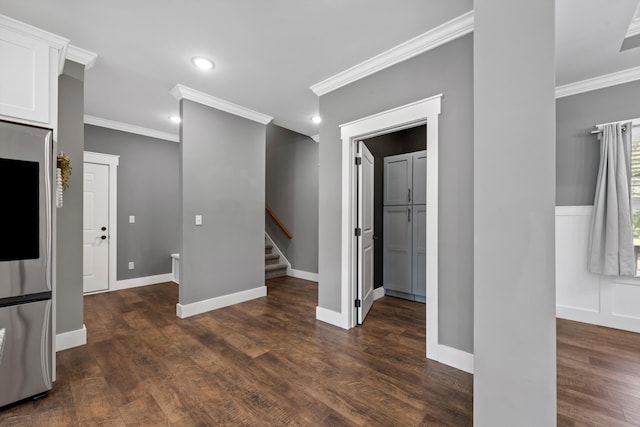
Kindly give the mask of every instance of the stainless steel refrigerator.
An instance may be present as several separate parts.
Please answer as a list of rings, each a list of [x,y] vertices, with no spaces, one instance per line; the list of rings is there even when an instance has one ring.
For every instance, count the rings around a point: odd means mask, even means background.
[[[51,389],[52,373],[52,198],[53,143],[52,130],[0,121],[0,243],[0,407],[28,398],[41,396]]]

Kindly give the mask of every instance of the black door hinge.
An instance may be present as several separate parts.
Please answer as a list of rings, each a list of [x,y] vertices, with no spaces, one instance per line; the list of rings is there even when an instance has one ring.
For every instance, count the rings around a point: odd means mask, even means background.
[[[360,165],[362,164],[362,158],[360,157],[355,157],[355,165],[359,166]]]
[[[355,306],[356,308],[360,308],[361,306],[361,301],[360,299],[356,299],[355,302]]]
[[[362,231],[361,228],[356,228],[355,231],[355,235],[356,237],[360,237],[362,235]]]

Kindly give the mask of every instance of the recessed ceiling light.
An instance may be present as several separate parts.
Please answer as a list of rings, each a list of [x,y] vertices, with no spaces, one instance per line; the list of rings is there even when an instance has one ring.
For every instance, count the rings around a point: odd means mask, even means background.
[[[317,124],[321,123],[322,119],[320,116],[313,116],[311,119],[313,123]]]
[[[206,58],[197,56],[191,59],[191,62],[197,67],[202,70],[209,70],[213,68],[214,67],[214,63],[210,60]]]
[[[180,123],[181,123],[181,117],[180,117],[176,115],[170,115],[169,118],[170,121],[177,124]]]

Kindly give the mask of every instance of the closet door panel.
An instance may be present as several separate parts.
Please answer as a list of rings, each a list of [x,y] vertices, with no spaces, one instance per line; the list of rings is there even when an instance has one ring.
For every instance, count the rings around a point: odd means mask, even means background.
[[[427,155],[426,149],[425,151],[416,152],[412,154],[413,159],[412,166],[412,199],[411,203],[415,205],[422,205],[426,204],[426,183]]]
[[[412,165],[412,154],[401,154],[403,155],[389,156],[384,158],[384,191],[383,203],[385,206],[392,205],[405,205],[411,203]]]
[[[426,297],[426,205],[417,205],[413,206],[412,231],[412,287],[414,296]]]
[[[411,235],[412,231],[410,217],[411,206],[404,206],[388,206],[384,208],[383,219],[383,257],[384,261],[383,268],[383,285],[386,289],[409,294],[412,293],[411,268]]]

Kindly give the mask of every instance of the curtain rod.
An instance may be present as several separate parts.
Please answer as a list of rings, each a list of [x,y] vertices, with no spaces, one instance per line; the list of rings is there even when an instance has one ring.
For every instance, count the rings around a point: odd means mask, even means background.
[[[593,130],[592,129],[591,134],[599,134],[603,131],[600,129],[595,129],[597,130]],[[627,129],[627,127],[626,126],[622,126],[622,131],[626,131]],[[602,125],[597,125],[600,126]]]
[[[601,128],[606,125],[609,124],[615,124],[632,122],[632,126],[639,126],[640,124],[640,118],[636,118],[634,119],[630,119],[619,121],[607,123],[600,124],[593,126],[597,128],[596,130],[592,130],[590,134],[598,134],[602,132]],[[626,126],[623,126],[621,130],[626,131]]]

